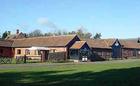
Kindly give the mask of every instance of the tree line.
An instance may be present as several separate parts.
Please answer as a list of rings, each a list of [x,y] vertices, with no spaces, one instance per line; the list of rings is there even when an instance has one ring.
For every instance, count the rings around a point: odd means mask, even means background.
[[[56,32],[49,32],[43,33],[41,30],[37,29],[29,33],[23,33],[27,36],[25,37],[34,37],[47,36],[54,36],[67,35],[73,35],[77,34],[80,38],[87,39],[91,38],[94,39],[101,39],[101,35],[102,37],[101,33],[97,33],[93,34],[94,33],[84,31],[83,29],[79,29],[75,31],[68,31],[70,32],[66,31],[63,31],[59,30]],[[11,35],[11,32],[9,31],[5,31],[2,35],[1,37],[0,35],[1,39],[5,39],[8,35]]]

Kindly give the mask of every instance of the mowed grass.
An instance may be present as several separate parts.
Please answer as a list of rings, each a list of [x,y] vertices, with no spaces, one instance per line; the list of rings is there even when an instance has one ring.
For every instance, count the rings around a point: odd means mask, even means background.
[[[140,86],[140,59],[136,59],[134,60],[126,60],[112,61],[102,62],[82,63],[47,63],[19,64],[0,64],[0,86]]]

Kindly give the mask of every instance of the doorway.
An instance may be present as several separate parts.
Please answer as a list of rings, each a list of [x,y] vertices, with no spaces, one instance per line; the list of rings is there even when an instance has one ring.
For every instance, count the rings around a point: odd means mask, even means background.
[[[48,59],[49,50],[40,50],[41,52],[41,62],[46,62]]]

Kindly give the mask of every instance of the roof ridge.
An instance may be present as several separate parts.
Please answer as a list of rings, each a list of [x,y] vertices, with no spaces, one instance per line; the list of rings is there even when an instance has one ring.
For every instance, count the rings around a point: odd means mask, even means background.
[[[80,40],[81,41],[75,41],[78,42],[85,42],[87,41],[83,41],[82,39],[82,41]]]
[[[105,41],[104,39],[105,44],[108,46],[109,46],[106,39]]]
[[[12,39],[15,40],[19,40],[30,39],[43,38],[47,38],[60,37],[69,37],[70,36],[75,37],[77,35],[61,35],[57,36],[46,36],[34,37],[25,38],[17,39]]]

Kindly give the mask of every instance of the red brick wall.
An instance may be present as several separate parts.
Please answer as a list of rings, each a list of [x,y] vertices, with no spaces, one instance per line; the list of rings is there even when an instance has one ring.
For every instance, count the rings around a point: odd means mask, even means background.
[[[0,56],[13,57],[14,57],[14,50],[12,48],[4,47],[0,47]]]

